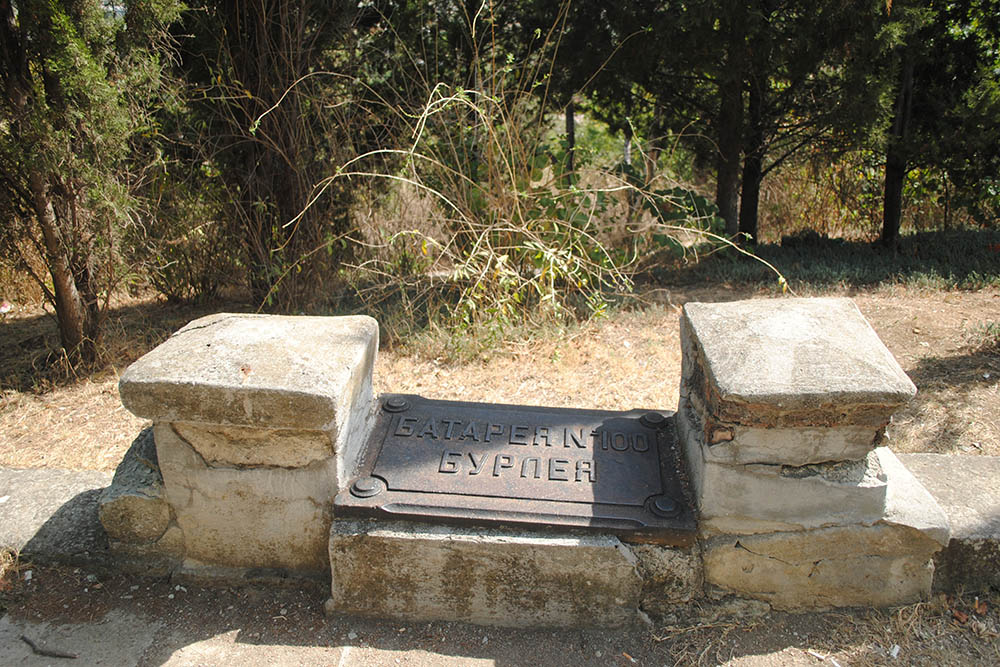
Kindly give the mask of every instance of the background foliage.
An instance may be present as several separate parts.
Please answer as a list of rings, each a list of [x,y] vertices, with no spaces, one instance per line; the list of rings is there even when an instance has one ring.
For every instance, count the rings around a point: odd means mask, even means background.
[[[786,3],[771,0],[608,4],[584,0],[376,0],[357,3],[274,0],[136,0],[117,5],[88,0],[0,0],[3,99],[0,120],[0,273],[8,299],[46,298],[55,308],[66,354],[83,360],[98,357],[103,320],[116,294],[152,289],[173,301],[235,295],[259,309],[286,312],[374,309],[399,315],[386,326],[404,331],[431,325],[490,341],[544,321],[600,315],[641,280],[684,279],[677,266],[712,281],[735,275],[773,275],[770,264],[797,280],[822,280],[824,252],[858,268],[842,280],[943,272],[942,253],[975,264],[957,283],[987,284],[995,237],[974,230],[995,230],[1000,199],[1000,17],[986,0]],[[909,234],[939,230],[934,254]],[[758,241],[765,264],[745,263],[749,247]]]

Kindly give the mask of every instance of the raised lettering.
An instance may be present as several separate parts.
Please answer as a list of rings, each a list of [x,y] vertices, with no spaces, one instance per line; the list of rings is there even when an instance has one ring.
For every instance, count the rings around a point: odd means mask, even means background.
[[[478,462],[477,462],[474,454],[470,452],[469,455],[470,460],[472,461],[473,467],[469,474],[472,475],[478,475],[482,470],[488,457],[488,454],[483,454]]]
[[[564,433],[567,437],[564,441],[564,447],[570,447],[570,440],[577,448],[586,448],[586,445],[584,435],[584,429],[580,428],[578,433],[572,429],[564,429]]]
[[[649,443],[646,434],[642,433],[636,433],[633,437],[633,449],[637,452],[645,452],[649,450]]]
[[[471,439],[477,442],[481,441],[480,440],[476,424],[476,422],[470,422],[463,431],[462,436],[458,439],[462,440]]]
[[[511,433],[509,439],[510,444],[521,445],[528,445],[527,439],[529,432],[529,427],[525,425],[513,425],[511,428]]]
[[[571,462],[567,459],[549,458],[548,473],[548,479],[555,481],[569,481],[568,471],[566,467]]]
[[[431,439],[438,440],[439,436],[435,422],[436,421],[432,418],[428,419],[418,436],[422,438],[429,435]]]
[[[499,477],[501,470],[513,468],[514,464],[514,460],[512,456],[506,455],[497,455],[494,460],[493,473],[493,477]]]
[[[447,419],[443,419],[442,422],[447,425],[447,427],[444,438],[449,441],[452,437],[455,426],[456,426],[462,423],[456,420]]]
[[[611,437],[611,447],[616,451],[626,451],[629,447],[628,438],[626,434],[621,432],[614,432]]]
[[[576,481],[578,482],[582,481],[583,475],[587,475],[587,480],[592,483],[595,482],[594,462],[591,460],[578,460],[576,464]]]
[[[406,437],[413,435],[413,427],[419,422],[418,418],[412,417],[400,417],[397,427],[394,433],[395,436]]]
[[[462,458],[462,454],[458,452],[453,452],[445,449],[442,453],[441,460],[439,466],[439,472],[444,473],[457,473],[460,468],[459,462]]]
[[[539,426],[535,430],[533,445],[538,445],[540,440],[544,442],[545,446],[550,446],[549,437],[549,427]]]
[[[488,426],[485,438],[485,442],[490,442],[493,435],[502,435],[505,427],[501,424],[489,423]]]
[[[541,475],[540,471],[541,467],[541,460],[537,457],[529,457],[524,459],[522,463],[520,477],[525,478],[529,476],[527,473],[527,467],[529,463],[533,463],[533,472],[532,476],[536,479],[539,479]]]

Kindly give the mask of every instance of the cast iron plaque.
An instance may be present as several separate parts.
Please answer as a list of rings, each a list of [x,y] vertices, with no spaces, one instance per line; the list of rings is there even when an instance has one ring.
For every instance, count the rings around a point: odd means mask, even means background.
[[[440,401],[409,395],[383,395],[380,400],[378,418],[350,487],[337,495],[334,514],[482,523],[513,523],[536,526],[595,529],[629,536],[637,540],[681,544],[692,542],[696,527],[670,415],[645,411],[615,412]]]

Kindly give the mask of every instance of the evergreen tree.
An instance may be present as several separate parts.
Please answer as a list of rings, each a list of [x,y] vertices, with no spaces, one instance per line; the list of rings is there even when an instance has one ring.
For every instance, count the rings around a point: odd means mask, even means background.
[[[50,276],[33,274],[56,310],[62,345],[73,358],[91,359],[95,357],[110,296],[119,274],[118,248],[126,227],[136,223],[137,204],[131,193],[130,160],[138,143],[151,134],[149,106],[161,84],[161,65],[168,42],[163,39],[163,26],[175,18],[180,6],[171,0],[150,0],[127,3],[123,12],[96,0],[0,0],[0,80],[4,86],[0,105],[0,209],[9,221],[0,232],[0,240],[7,251],[20,255],[22,268],[31,271],[30,254],[42,256]]]
[[[762,178],[806,147],[817,149],[825,144],[852,145],[884,115],[885,80],[870,75],[882,47],[877,34],[884,20],[884,6],[879,0],[854,5],[833,1],[809,5],[763,0],[747,3],[734,0],[716,0],[712,2],[658,2],[610,11],[605,15],[618,21],[609,33],[619,41],[604,48],[611,58],[591,86],[590,95],[607,116],[645,119],[650,137],[671,131],[681,136],[703,162],[716,164],[717,203],[730,235],[738,231],[753,239],[757,234],[757,212]]]
[[[916,166],[935,166],[942,168],[957,186],[975,214],[978,202],[996,192],[1000,167],[1000,82],[1000,17],[993,3],[980,0],[963,0],[955,2],[936,2],[932,0],[899,0],[891,4],[891,20],[887,32],[894,43],[890,71],[897,81],[892,124],[886,138],[886,158],[881,246],[894,250],[898,245],[903,193],[907,173]]]

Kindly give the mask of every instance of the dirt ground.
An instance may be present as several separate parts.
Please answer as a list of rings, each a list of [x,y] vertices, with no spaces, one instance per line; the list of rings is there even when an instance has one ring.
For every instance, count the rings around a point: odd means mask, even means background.
[[[326,591],[321,588],[255,590],[186,586],[170,580],[98,575],[71,568],[42,568],[22,566],[15,586],[0,592],[0,607],[7,605],[7,617],[0,619],[0,662],[9,665],[54,664],[52,659],[32,655],[19,636],[25,636],[41,648],[77,655],[81,664],[189,665],[413,665],[425,667],[444,665],[594,665],[630,667],[634,665],[723,665],[746,667],[884,665],[920,665],[927,666],[1000,664],[1000,596],[939,596],[930,601],[893,610],[841,610],[837,612],[797,614],[780,613],[758,614],[743,606],[712,610],[688,605],[687,614],[652,628],[548,630],[487,628],[455,623],[396,623],[338,615],[327,617],[322,612]],[[31,581],[24,583],[26,569],[32,569]]]
[[[678,312],[685,301],[717,301],[766,295],[715,287],[680,291],[656,290],[645,293],[642,306],[561,331],[545,331],[532,342],[508,345],[487,359],[459,365],[404,350],[381,351],[374,378],[377,391],[421,394],[430,398],[603,409],[673,409],[677,406],[680,371]],[[976,330],[988,322],[1000,322],[1000,290],[949,291],[886,288],[868,292],[824,292],[852,297],[919,390],[916,400],[896,416],[888,444],[896,451],[1000,455],[1000,352],[975,350]],[[46,344],[55,348],[55,329],[50,317],[35,316],[0,322],[0,379],[5,386],[0,402],[0,465],[11,467],[50,467],[70,469],[113,469],[145,423],[121,408],[116,381],[126,364],[191,319],[210,311],[212,307],[188,308],[144,303],[122,309],[117,320],[117,363],[97,375],[24,385],[24,357],[44,360]]]

